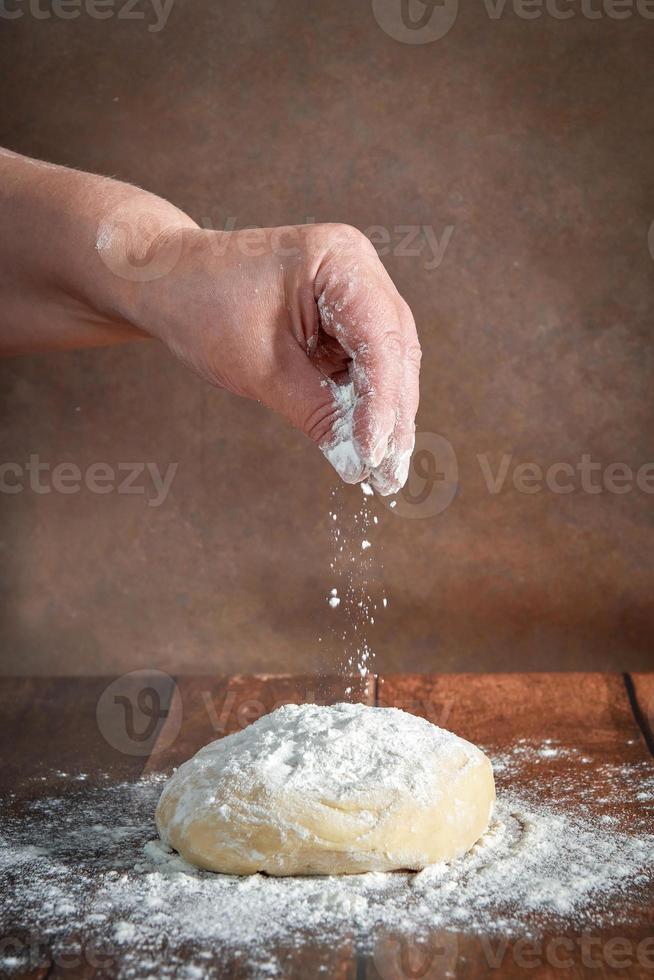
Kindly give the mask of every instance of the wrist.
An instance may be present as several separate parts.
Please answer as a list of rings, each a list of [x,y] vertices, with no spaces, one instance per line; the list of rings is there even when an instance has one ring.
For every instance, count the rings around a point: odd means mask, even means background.
[[[185,230],[198,228],[194,221],[163,198],[121,184],[122,193],[118,193],[109,201],[98,221],[92,246],[95,269],[92,284],[94,306],[104,314],[129,325],[142,335],[155,335],[157,322],[155,297],[159,294],[158,284],[174,270],[180,260],[185,244]]]

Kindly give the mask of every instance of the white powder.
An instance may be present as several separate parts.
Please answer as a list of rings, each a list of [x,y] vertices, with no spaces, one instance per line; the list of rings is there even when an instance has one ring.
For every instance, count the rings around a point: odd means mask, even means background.
[[[361,704],[342,703],[329,707],[313,704],[287,704],[264,716],[241,731],[209,743],[179,769],[170,789],[175,796],[184,785],[169,825],[183,825],[215,802],[215,788],[218,778],[238,787],[240,822],[260,821],[260,801],[248,805],[248,799],[265,789],[265,796],[281,794],[307,796],[333,806],[355,802],[362,807],[359,817],[372,828],[380,795],[388,806],[408,791],[420,806],[437,801],[443,789],[433,775],[455,758],[459,771],[486,765],[483,755],[472,744],[422,718],[391,707],[372,707]]]
[[[196,871],[156,841],[152,816],[164,777],[95,789],[86,782],[65,785],[65,795],[27,802],[0,816],[0,918],[4,935],[34,934],[58,952],[68,947],[72,927],[78,940],[119,957],[111,974],[121,978],[221,977],[230,972],[225,964],[238,962],[240,977],[284,977],[284,950],[307,944],[350,945],[353,951],[373,952],[390,933],[412,944],[436,930],[448,935],[539,936],[547,930],[576,931],[634,924],[652,883],[654,778],[650,764],[614,766],[594,760],[592,765],[571,769],[567,751],[580,758],[582,753],[563,746],[561,758],[543,756],[544,744],[523,743],[493,759],[499,792],[494,822],[484,839],[463,859],[414,874],[378,873],[338,878],[239,878]],[[29,946],[8,948],[0,965],[7,973],[26,968]],[[543,766],[543,776],[526,792],[511,788],[525,766]],[[637,794],[649,802],[635,817],[632,802]],[[618,829],[628,819],[631,833]]]
[[[364,495],[374,494],[373,486],[382,496],[394,493],[405,484],[408,476],[413,447],[403,451],[395,451],[392,438],[382,465],[372,468],[365,465],[358,451],[353,432],[354,413],[357,403],[354,383],[350,381],[339,385],[327,378],[324,383],[329,386],[333,396],[336,416],[330,435],[320,446],[322,452],[345,483],[354,483],[363,480],[361,484]],[[374,486],[368,483],[369,478]]]
[[[401,451],[396,448],[392,439],[388,453],[388,458],[384,465],[371,471],[371,479],[378,492],[385,496],[398,492],[406,483],[409,473],[411,459],[415,445],[415,434],[413,434],[411,448]]]
[[[333,588],[327,600],[331,607],[339,610],[331,628],[338,654],[337,671],[348,677],[357,672],[363,680],[368,676],[372,667],[373,653],[370,642],[370,628],[375,622],[375,612],[387,607],[386,597],[379,594],[382,590],[380,580],[383,568],[380,560],[371,561],[374,529],[378,522],[369,509],[375,505],[374,495],[365,491],[352,511],[352,498],[344,488],[332,489],[333,508],[330,512],[330,536],[332,543],[330,569],[338,578],[340,588]],[[329,670],[334,671],[333,662]]]
[[[362,461],[356,448],[353,436],[353,416],[356,403],[353,382],[338,386],[332,380],[327,381],[333,396],[336,410],[336,418],[329,439],[321,444],[322,452],[344,482],[349,483],[357,482],[363,474],[367,475],[368,471]]]

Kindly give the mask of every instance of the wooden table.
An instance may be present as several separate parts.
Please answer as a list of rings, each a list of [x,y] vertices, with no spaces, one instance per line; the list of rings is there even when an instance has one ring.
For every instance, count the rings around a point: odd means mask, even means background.
[[[346,699],[345,688],[354,682],[358,699],[372,705],[393,705],[423,716],[488,749],[502,752],[522,740],[553,739],[559,747],[575,749],[548,765],[540,761],[538,775],[545,788],[562,775],[571,776],[585,754],[592,757],[595,777],[600,782],[608,764],[650,768],[654,754],[654,674],[625,675],[613,674],[386,675],[362,681],[304,676],[169,677],[156,671],[131,673],[112,682],[109,678],[5,678],[0,686],[0,718],[4,763],[0,772],[0,790],[14,812],[37,794],[62,791],[62,773],[72,781],[83,771],[90,783],[101,779],[134,780],[150,773],[169,771],[208,741],[237,730],[280,703],[311,701],[327,704]],[[528,960],[508,941],[500,963],[491,963],[478,936],[459,937],[458,959],[448,975],[460,977],[510,976],[555,977],[654,976],[654,939],[650,960],[615,969],[603,956],[586,963],[576,945],[574,965],[563,968],[544,959]],[[284,977],[378,978],[380,974],[373,960],[348,948],[316,949],[309,944],[286,955]],[[597,933],[603,947],[616,935],[636,946],[654,935],[654,895],[629,908],[629,922],[616,929],[600,927]],[[627,831],[637,818],[641,827],[646,803],[636,799],[598,805],[598,815],[610,809],[617,826]],[[111,976],[113,971],[63,967],[52,961],[15,976]],[[400,949],[394,965],[392,955],[385,976],[445,976],[424,963],[420,968],[403,961]],[[21,931],[26,923],[2,922],[2,936]],[[224,976],[247,976],[236,965],[225,963]]]

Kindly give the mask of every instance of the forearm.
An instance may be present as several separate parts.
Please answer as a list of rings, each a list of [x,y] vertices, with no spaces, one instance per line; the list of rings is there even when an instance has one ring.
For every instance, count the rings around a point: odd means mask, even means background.
[[[105,345],[148,336],[139,323],[140,294],[148,280],[148,259],[156,249],[157,261],[166,263],[167,241],[176,228],[197,227],[191,219],[168,202],[148,192],[114,180],[35,161],[4,150],[0,153],[0,354]]]
[[[252,238],[252,231],[204,232],[187,215],[157,196],[109,179],[51,166],[0,150],[0,354],[104,345],[153,335],[207,382],[259,401],[283,415],[317,443],[347,483],[368,479],[381,494],[395,493],[405,482],[414,441],[420,351],[412,314],[396,290],[369,240],[351,227],[331,224],[262,229]]]

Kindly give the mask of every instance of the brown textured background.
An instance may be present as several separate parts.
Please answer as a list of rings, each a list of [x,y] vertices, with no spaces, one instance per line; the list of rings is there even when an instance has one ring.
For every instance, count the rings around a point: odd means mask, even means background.
[[[604,465],[621,460],[635,467],[654,459],[653,264],[646,239],[654,213],[654,132],[651,91],[654,20],[587,18],[525,20],[508,7],[500,19],[490,19],[481,0],[464,3],[448,35],[425,46],[399,43],[379,28],[369,3],[340,0],[176,0],[165,30],[151,34],[146,20],[20,19],[1,23],[1,142],[17,151],[130,180],[169,198],[206,225],[272,225],[316,219],[395,229],[400,225],[455,226],[441,267],[426,268],[430,256],[385,255],[386,265],[415,312],[425,355],[419,429],[447,437],[458,459],[459,486],[451,505],[439,515],[423,517],[424,502],[401,517],[377,502],[372,592],[385,588],[390,604],[369,635],[385,670],[648,669],[654,635],[654,495],[519,493],[509,481],[496,496],[487,490],[476,456],[487,452],[494,470],[506,451],[518,462],[575,462],[585,452]],[[22,358],[0,364],[3,410],[0,459],[24,463],[31,452],[48,462],[178,461],[179,470],[166,504],[154,509],[140,496],[2,494],[2,673],[108,673],[145,665],[190,671],[311,670],[339,657],[340,643],[325,597],[331,585],[329,519],[335,477],[314,447],[258,406],[210,389],[152,343],[118,349]],[[424,454],[411,491],[438,500],[444,484],[422,487],[429,456]],[[359,507],[359,490],[340,493],[345,511]]]

